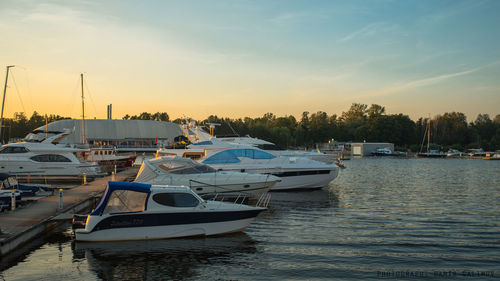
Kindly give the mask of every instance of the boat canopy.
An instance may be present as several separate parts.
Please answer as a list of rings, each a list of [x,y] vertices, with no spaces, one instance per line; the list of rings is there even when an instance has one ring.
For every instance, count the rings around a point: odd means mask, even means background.
[[[229,149],[214,154],[202,162],[208,164],[218,164],[235,163],[239,163],[240,161],[239,157],[244,157],[252,159],[272,159],[277,157],[267,152],[255,149]]]
[[[101,200],[96,208],[92,211],[91,215],[101,215],[105,213],[132,212],[136,212],[145,210],[147,200],[151,191],[151,185],[147,184],[132,182],[117,182],[109,181]]]
[[[0,181],[2,181],[9,178],[10,176],[11,178],[11,175],[6,173],[0,173]]]
[[[212,173],[216,172],[216,170],[210,166],[193,161],[192,159],[179,157],[172,158],[168,157],[160,157],[154,159],[148,160],[144,160],[138,173],[135,180],[137,182],[144,182],[149,181],[158,176],[166,173],[181,174],[189,174]]]

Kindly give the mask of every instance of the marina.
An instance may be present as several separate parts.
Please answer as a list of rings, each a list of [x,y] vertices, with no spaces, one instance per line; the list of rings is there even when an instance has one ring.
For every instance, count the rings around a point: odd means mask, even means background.
[[[447,159],[354,158],[349,161],[349,167],[342,170],[338,178],[325,189],[306,192],[285,192],[273,193],[268,209],[242,232],[228,236],[184,238],[166,240],[92,243],[73,241],[70,224],[62,225],[30,247],[26,254],[9,256],[2,259],[1,277],[7,280],[102,279],[132,280],[143,279],[215,280],[220,279],[247,280],[252,275],[261,280],[282,279],[310,280],[353,279],[380,279],[403,274],[419,274],[427,279],[441,280],[445,272],[452,275],[452,280],[468,280],[474,274],[483,279],[498,277],[499,247],[498,243],[500,226],[498,201],[500,181],[498,161]]]
[[[500,67],[500,1],[487,0],[395,1],[231,1],[117,1],[3,0],[0,5],[0,30],[5,41],[0,47],[3,94],[0,115],[0,281],[61,280],[264,280],[487,280],[500,278],[500,160]]]

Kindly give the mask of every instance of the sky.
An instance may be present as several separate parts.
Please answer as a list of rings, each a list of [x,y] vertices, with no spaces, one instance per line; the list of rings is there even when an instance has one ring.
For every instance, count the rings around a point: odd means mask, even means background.
[[[106,118],[106,105],[113,104],[113,118],[120,119],[126,114],[135,115],[145,112],[167,112],[171,119],[189,117],[201,120],[211,115],[234,118],[260,117],[269,112],[279,116],[293,115],[299,119],[303,111],[342,115],[354,103],[383,105],[389,114],[404,113],[415,119],[456,111],[465,113],[470,122],[480,113],[486,113],[493,117],[500,113],[500,0],[414,0],[312,1],[274,0],[250,1],[245,0],[159,1],[101,1],[85,0],[63,1],[1,0],[0,5],[0,82],[4,83],[6,65],[17,65],[10,70],[4,116],[11,117],[17,112],[49,114],[81,118],[81,100],[80,73],[84,73],[85,118]]]

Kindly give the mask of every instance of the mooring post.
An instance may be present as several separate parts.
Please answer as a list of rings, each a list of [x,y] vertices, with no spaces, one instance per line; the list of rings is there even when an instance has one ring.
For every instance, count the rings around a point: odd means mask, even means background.
[[[11,193],[11,210],[14,211],[16,207],[16,198],[15,194],[16,190],[13,189]]]
[[[86,173],[87,172],[83,172],[83,185],[86,185],[87,184]]]
[[[63,190],[61,187],[59,190],[59,209],[63,209]]]
[[[111,180],[111,181],[115,181],[115,173],[116,175],[115,171],[112,171]]]

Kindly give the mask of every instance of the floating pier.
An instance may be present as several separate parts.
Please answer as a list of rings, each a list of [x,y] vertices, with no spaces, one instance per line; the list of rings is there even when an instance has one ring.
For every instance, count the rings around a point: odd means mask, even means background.
[[[60,193],[56,192],[50,196],[42,198],[27,206],[11,211],[5,212],[0,214],[0,256],[3,256],[40,235],[52,229],[58,225],[64,220],[71,219],[73,214],[81,212],[89,208],[94,201],[105,189],[108,182],[112,180],[121,181],[137,174],[138,169],[134,167],[118,173],[114,175],[101,178],[86,184],[62,191],[62,200],[60,200]]]

